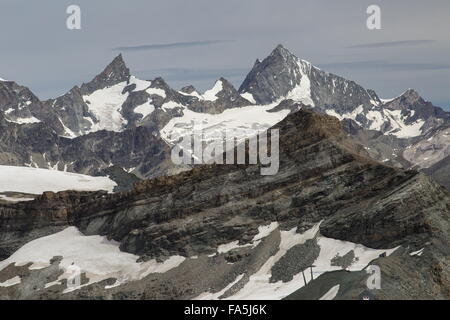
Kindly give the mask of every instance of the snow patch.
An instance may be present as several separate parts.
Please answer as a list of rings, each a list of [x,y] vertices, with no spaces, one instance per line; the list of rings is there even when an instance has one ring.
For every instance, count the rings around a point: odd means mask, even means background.
[[[423,254],[424,248],[421,249],[417,251],[412,252],[411,251],[410,256],[421,256]]]
[[[341,115],[334,110],[332,109],[328,109],[324,112],[327,114],[331,116],[333,116],[337,118],[341,121],[345,119],[350,119],[361,125],[361,123],[357,120],[356,120],[358,115],[362,114],[364,109],[363,110],[363,105],[360,105],[351,112],[345,113]]]
[[[61,256],[62,260],[59,266],[64,272],[55,282],[48,283],[46,287],[57,284],[60,284],[63,279],[67,279],[73,274],[69,271],[75,267],[79,268],[81,273],[85,273],[90,282],[81,286],[84,286],[110,278],[116,278],[120,284],[135,280],[139,280],[153,273],[164,273],[179,266],[186,258],[179,256],[173,256],[162,263],[159,263],[154,260],[140,263],[136,262],[139,258],[138,256],[120,251],[118,243],[101,236],[85,236],[76,227],[69,227],[62,231],[45,237],[39,238],[28,243],[23,246],[7,259],[0,263],[0,271],[12,263],[16,265],[24,265],[28,263],[34,263],[30,269],[37,269],[44,268],[50,265],[50,261],[53,257]]]
[[[131,76],[130,79],[130,84],[135,84],[136,86],[137,87],[133,90],[136,91],[142,91],[150,87],[151,83],[152,83],[151,81],[141,80],[135,77],[136,76]]]
[[[123,89],[127,86],[127,82],[122,82],[113,86],[98,90],[89,95],[83,96],[83,99],[87,105],[90,112],[94,115],[98,122],[93,124],[90,132],[94,132],[104,130],[119,132],[122,131],[127,122],[120,113],[122,105],[126,100],[128,96],[128,92],[123,94]]]
[[[169,101],[165,103],[160,107],[167,112],[169,110],[177,108],[185,108],[182,105],[173,101]]]
[[[305,243],[306,241],[314,238],[318,232],[320,224],[317,224],[316,226],[302,234],[295,233],[297,228],[294,228],[289,231],[281,231],[281,241],[278,252],[273,256],[271,256],[261,268],[254,274],[250,276],[249,280],[241,290],[228,299],[245,300],[258,300],[262,299],[273,300],[280,300],[304,285],[301,273],[295,277],[292,281],[285,283],[280,281],[276,283],[270,283],[271,273],[272,268],[287,252],[290,249],[296,245]]]
[[[258,229],[258,234],[254,236],[254,237],[250,243],[242,245],[239,245],[239,241],[235,241],[225,244],[220,245],[217,250],[218,254],[225,253],[226,253],[232,250],[237,249],[248,247],[250,247],[255,248],[261,241],[261,240],[269,235],[279,226],[277,222],[274,222],[270,224],[265,226],[259,226]]]
[[[9,279],[4,282],[0,283],[0,287],[8,287],[16,285],[21,283],[21,278],[19,276],[15,276],[14,278]]]
[[[151,104],[151,100],[145,103],[134,108],[134,112],[142,115],[142,119],[143,119],[153,112],[155,109],[154,105]]]
[[[32,116],[31,117],[19,118],[14,119],[16,120],[14,120],[4,118],[9,122],[19,124],[26,124],[39,123],[42,121]]]
[[[215,101],[218,99],[217,94],[221,91],[223,90],[223,85],[221,80],[218,80],[212,89],[206,91],[203,95],[204,100],[211,101]]]
[[[257,130],[263,131],[268,129],[283,119],[289,114],[289,110],[281,110],[277,112],[267,112],[276,105],[273,104],[264,106],[257,105],[228,109],[219,114],[211,114],[195,112],[186,108],[183,109],[183,116],[172,118],[168,123],[161,131],[161,135],[163,139],[169,142],[175,142],[181,137],[192,134],[195,126],[201,126],[204,136],[204,141],[211,141],[223,138],[224,131],[229,130],[234,130],[236,137],[240,140],[254,135]]]
[[[104,190],[111,192],[117,184],[107,177],[91,177],[91,176],[52,170],[26,167],[4,166],[0,164],[0,192],[19,192],[33,194],[41,194],[46,191],[50,191],[57,192],[65,190],[90,191]]]
[[[386,133],[397,136],[399,138],[407,138],[414,137],[418,136],[422,134],[422,128],[425,122],[424,120],[418,120],[411,124],[405,125],[406,117],[401,114],[401,110],[394,110],[384,109],[390,120],[392,129]],[[413,113],[410,115],[412,116],[415,114]]]
[[[318,300],[333,300],[336,296],[339,291],[340,285],[335,285],[337,286],[334,286],[326,293]]]
[[[157,88],[149,88],[145,90],[149,95],[157,95],[163,98],[166,98],[166,93],[163,89]]]
[[[241,290],[227,299],[261,300],[262,299],[275,300],[281,299],[296,291],[305,285],[302,272],[295,275],[291,281],[287,282],[279,281],[275,283],[270,283],[270,279],[272,275],[271,271],[274,265],[286,254],[288,250],[297,245],[303,244],[307,241],[315,238],[320,248],[319,255],[313,264],[313,273],[315,279],[323,273],[343,269],[339,266],[332,266],[332,260],[337,256],[343,256],[352,250],[356,258],[346,270],[353,271],[358,271],[363,269],[373,260],[377,258],[383,253],[388,256],[398,248],[383,250],[371,249],[359,244],[327,238],[318,234],[320,222],[312,228],[302,234],[298,234],[295,228],[288,231],[281,231],[281,240],[278,252],[267,260],[265,264],[254,274],[249,276],[249,280]],[[311,280],[311,272],[303,272],[307,283]],[[325,297],[331,297],[336,289],[334,289]]]
[[[253,95],[252,94],[247,92],[248,93],[245,93],[241,94],[242,97],[253,104],[256,104],[256,102]]]
[[[297,65],[298,63],[298,70],[301,75],[300,83],[289,92],[285,98],[286,99],[291,99],[295,101],[300,102],[306,105],[315,106],[311,96],[311,83],[309,78],[304,69],[306,63],[306,67],[311,67],[311,65],[302,60],[298,60]]]
[[[9,202],[20,202],[31,201],[35,199],[33,198],[23,198],[9,197],[5,195],[1,195],[0,193],[0,200],[8,201]]]
[[[177,92],[185,96],[190,96],[198,98],[200,100],[204,100],[203,96],[199,93],[196,91],[190,92],[192,93],[187,93],[180,91]]]

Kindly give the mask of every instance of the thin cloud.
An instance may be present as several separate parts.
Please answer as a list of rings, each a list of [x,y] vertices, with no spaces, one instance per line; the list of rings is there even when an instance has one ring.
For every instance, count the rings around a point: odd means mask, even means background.
[[[169,81],[174,80],[178,81],[201,80],[207,80],[214,79],[216,80],[221,77],[229,78],[246,76],[244,75],[250,70],[247,68],[221,68],[217,69],[213,68],[208,69],[196,68],[160,68],[162,69],[142,70],[135,72],[138,75],[155,77],[156,76],[161,76],[165,79]]]
[[[324,64],[319,64],[319,67],[325,69],[329,68],[330,69],[378,69],[402,71],[414,71],[437,70],[450,70],[450,64],[438,63],[401,63],[378,60],[372,60],[368,61],[346,62],[340,62]]]
[[[224,43],[231,42],[231,40],[210,40],[206,41],[202,41],[180,42],[160,44],[151,44],[135,46],[125,46],[113,48],[114,51],[139,51],[158,50],[173,49],[193,47],[201,46],[205,46]]]
[[[405,40],[401,41],[379,42],[372,43],[368,43],[355,45],[347,47],[348,48],[377,48],[394,47],[398,47],[411,46],[427,44],[435,42],[435,40]]]

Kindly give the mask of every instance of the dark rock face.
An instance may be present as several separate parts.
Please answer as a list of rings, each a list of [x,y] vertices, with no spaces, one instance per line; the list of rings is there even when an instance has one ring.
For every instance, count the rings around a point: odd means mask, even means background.
[[[159,136],[154,130],[146,127],[138,127],[120,132],[114,132],[102,131],[96,132],[71,140],[64,140],[61,157],[64,163],[70,163],[69,168],[76,172],[80,172],[91,175],[98,175],[100,171],[114,165],[131,171],[139,177],[144,178],[148,178],[175,173],[178,167],[172,164],[170,157],[170,148]],[[179,170],[185,170],[181,166]],[[80,154],[84,155],[80,159]]]
[[[363,88],[352,81],[347,80],[338,76],[324,72],[305,61],[299,59],[280,44],[268,57],[261,62],[257,61],[239,89],[239,93],[251,93],[254,97],[257,103],[264,104],[268,104],[283,98],[289,98],[288,95],[294,88],[300,85],[308,89],[311,99],[311,103],[319,107],[328,105],[332,105],[339,109],[338,112],[345,112],[360,105],[370,106],[372,99],[379,99],[373,91],[368,92]],[[306,101],[301,102],[308,104]]]
[[[448,156],[436,163],[430,167],[423,170],[424,172],[430,176],[436,181],[441,184],[449,190],[450,190],[450,156]]]
[[[319,116],[308,111],[300,111],[290,116],[279,125],[282,131],[280,172],[274,176],[261,177],[257,166],[203,166],[177,176],[160,178],[146,182],[139,182],[134,190],[126,194],[108,196],[107,207],[103,208],[94,203],[89,203],[69,215],[71,222],[88,234],[105,234],[120,242],[123,250],[152,257],[168,254],[209,253],[219,243],[245,238],[245,234],[253,225],[267,221],[278,221],[285,227],[298,225],[302,230],[323,219],[321,232],[325,235],[361,243],[371,247],[387,247],[407,241],[409,237],[429,238],[435,225],[425,218],[432,214],[449,213],[449,196],[447,192],[421,174],[390,168],[369,160],[362,149],[348,140],[339,128],[339,123],[335,118]],[[245,224],[234,225],[230,221],[238,212]],[[415,213],[414,218],[405,220],[411,213],[413,209]],[[119,209],[126,202],[126,210]]]
[[[19,85],[12,81],[5,82],[0,80],[0,114],[2,115],[3,121],[19,124],[26,123],[37,123],[41,122],[47,124],[48,128],[60,134],[64,132],[63,127],[53,109],[44,104],[27,88]]]
[[[298,59],[281,45],[278,45],[270,55],[261,62],[257,60],[252,69],[245,79],[239,89],[239,93],[251,93],[258,104],[269,104],[280,98],[285,96],[300,82],[302,75],[299,71]]]
[[[293,276],[303,271],[304,273],[310,271],[309,269],[313,264],[315,260],[319,255],[320,249],[314,238],[313,240],[308,240],[305,244],[301,245],[297,245],[290,249],[288,251],[272,268],[272,276],[270,280],[272,283],[280,281],[287,282],[292,280]]]
[[[61,192],[56,194],[51,192],[47,192],[32,201],[13,204],[2,204],[0,207],[0,261],[5,259],[24,244],[32,240],[60,231],[68,225],[67,213],[75,207],[88,199],[94,200],[104,196],[107,192]]]
[[[87,119],[96,117],[89,112],[88,106],[84,101],[82,92],[79,87],[75,86],[66,94],[53,100],[49,100],[44,102],[46,106],[53,109],[59,117],[59,122],[71,131],[64,129],[64,135],[74,136],[81,135],[85,132],[89,132],[92,126],[92,122]]]
[[[97,90],[112,86],[121,82],[128,81],[130,74],[129,70],[125,64],[122,55],[119,55],[106,67],[104,71],[95,77],[92,81],[81,86],[81,92],[84,94],[88,94],[92,93]]]

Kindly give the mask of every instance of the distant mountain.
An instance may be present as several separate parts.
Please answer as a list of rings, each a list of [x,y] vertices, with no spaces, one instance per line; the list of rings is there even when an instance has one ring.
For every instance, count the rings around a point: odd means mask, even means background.
[[[280,44],[265,59],[256,61],[238,91],[224,77],[217,80],[211,89],[201,93],[189,85],[178,91],[173,89],[161,78],[142,80],[132,76],[121,55],[117,56],[102,72],[89,82],[76,86],[64,95],[42,102],[28,89],[10,81],[0,81],[0,125],[8,134],[0,140],[0,164],[29,165],[47,168],[56,168],[83,173],[95,174],[114,164],[128,170],[133,169],[135,174],[141,178],[172,172],[167,163],[164,170],[149,168],[155,165],[141,148],[143,143],[133,143],[133,157],[123,153],[119,156],[106,155],[99,147],[112,143],[109,137],[139,136],[145,131],[150,141],[157,140],[160,147],[151,151],[158,154],[165,153],[180,136],[192,133],[194,125],[200,125],[207,132],[205,140],[216,139],[225,129],[236,129],[242,139],[256,130],[264,130],[274,125],[296,109],[298,103],[312,107],[315,111],[332,115],[344,122],[344,127],[358,142],[363,144],[372,157],[387,164],[409,168],[427,168],[444,158],[448,153],[444,132],[450,120],[450,114],[424,100],[416,91],[409,89],[395,99],[382,99],[372,90],[366,89],[354,82],[321,70],[305,60],[301,60]],[[441,141],[437,143],[431,142],[434,156],[430,156],[429,141]],[[81,151],[78,155],[69,150],[74,149]],[[89,153],[89,160],[80,158]],[[83,150],[77,144],[84,143]],[[84,140],[88,140],[92,143],[87,145]]]
[[[402,138],[408,138],[423,135],[450,119],[450,114],[422,99],[416,91],[412,90],[407,91],[397,98],[390,100],[381,100],[373,90],[368,90],[354,82],[323,71],[307,62],[298,58],[280,45],[262,62],[257,61],[239,89],[240,94],[251,95],[258,104],[267,104],[289,99],[309,105],[318,110],[337,117],[341,120],[350,119],[363,128],[369,130],[376,130]]]

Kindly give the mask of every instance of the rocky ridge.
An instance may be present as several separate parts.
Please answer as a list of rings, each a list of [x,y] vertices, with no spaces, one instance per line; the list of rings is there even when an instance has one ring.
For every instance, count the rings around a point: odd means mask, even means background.
[[[23,210],[37,210],[34,216],[47,215],[41,225],[74,225],[87,236],[103,235],[120,243],[121,250],[140,256],[141,261],[165,261],[175,256],[185,257],[183,263],[164,273],[150,274],[142,279],[120,284],[107,290],[103,287],[114,285],[114,280],[92,284],[62,296],[67,298],[92,297],[135,299],[158,298],[193,298],[221,292],[218,296],[246,297],[247,287],[252,285],[251,275],[259,271],[268,258],[276,254],[283,256],[270,270],[272,277],[267,286],[288,284],[300,275],[296,265],[309,266],[320,257],[330,239],[337,239],[383,250],[401,246],[387,255],[376,256],[376,263],[382,266],[384,289],[374,293],[380,299],[423,297],[449,299],[449,248],[448,243],[450,203],[450,193],[423,174],[389,167],[368,158],[364,148],[356,144],[342,131],[340,122],[336,118],[318,114],[300,106],[300,111],[293,113],[275,127],[281,130],[280,149],[280,172],[273,176],[261,176],[258,165],[207,165],[173,176],[138,182],[131,191],[108,195],[99,193],[87,195],[76,193],[45,194],[41,198],[26,204],[0,206],[0,217],[9,217],[14,209],[18,217]],[[319,298],[336,281],[344,288],[356,278],[362,283],[365,279],[364,274],[349,272],[328,280],[329,272],[325,272],[306,286],[299,285],[296,295],[317,285]],[[63,283],[39,292],[27,293],[28,297],[41,298],[59,298],[64,287]],[[278,252],[286,236],[295,237],[296,233],[302,240],[283,253]],[[52,215],[45,205],[50,199],[62,218],[55,223],[48,223],[48,214]],[[20,284],[6,289],[0,288],[0,295],[24,295]],[[343,289],[336,298],[355,299],[359,286],[352,286],[353,290]],[[15,221],[10,219],[9,224],[2,224],[10,231],[8,239],[14,239]],[[413,292],[407,289],[423,278],[423,288]],[[17,242],[12,246],[2,246],[2,254],[11,253],[18,246]],[[308,253],[310,258],[300,262],[295,250]],[[408,276],[418,264],[422,273],[418,278]],[[39,237],[49,232],[36,223],[31,227],[41,231]],[[24,278],[36,281],[37,274],[30,272]],[[423,256],[412,256],[418,250],[425,250]],[[343,255],[336,253],[333,262],[340,264],[338,257]],[[219,249],[232,243],[231,250]],[[317,228],[319,234],[314,236],[313,228]],[[319,285],[324,280],[327,286]]]
[[[96,174],[111,165],[121,166],[125,170],[132,168],[149,168],[156,163],[146,163],[147,151],[132,149],[140,155],[137,160],[123,161],[124,157],[104,157],[104,152],[91,147],[111,143],[108,137],[119,136],[119,142],[125,136],[141,136],[140,132],[147,132],[149,141],[158,140],[157,144],[173,144],[172,140],[167,137],[179,128],[192,130],[191,121],[197,121],[214,131],[218,131],[231,128],[266,129],[282,119],[290,112],[296,111],[288,101],[312,106],[316,111],[332,115],[345,122],[346,131],[366,147],[371,156],[385,163],[405,168],[429,168],[447,156],[445,134],[449,119],[448,113],[426,101],[415,91],[410,89],[395,99],[382,99],[372,90],[366,89],[354,82],[321,70],[305,60],[300,59],[279,44],[267,58],[257,61],[237,91],[226,79],[220,78],[210,90],[200,94],[193,86],[187,86],[178,91],[173,89],[161,78],[142,80],[132,76],[121,55],[117,56],[99,75],[89,82],[73,88],[63,96],[42,102],[27,89],[9,81],[0,81],[0,124],[2,132],[8,133],[0,139],[0,159],[2,164],[25,165],[63,169],[80,173]],[[83,158],[90,157],[88,166],[80,164],[80,160],[64,156],[66,144],[79,150],[84,140],[92,140],[92,145],[82,153]],[[141,178],[156,176],[146,169],[137,169],[134,173]],[[155,169],[154,172],[169,174],[179,169],[172,170],[165,161],[164,169]],[[157,154],[166,152],[162,145]],[[71,142],[61,137],[71,138]],[[246,115],[251,108],[252,114]]]

